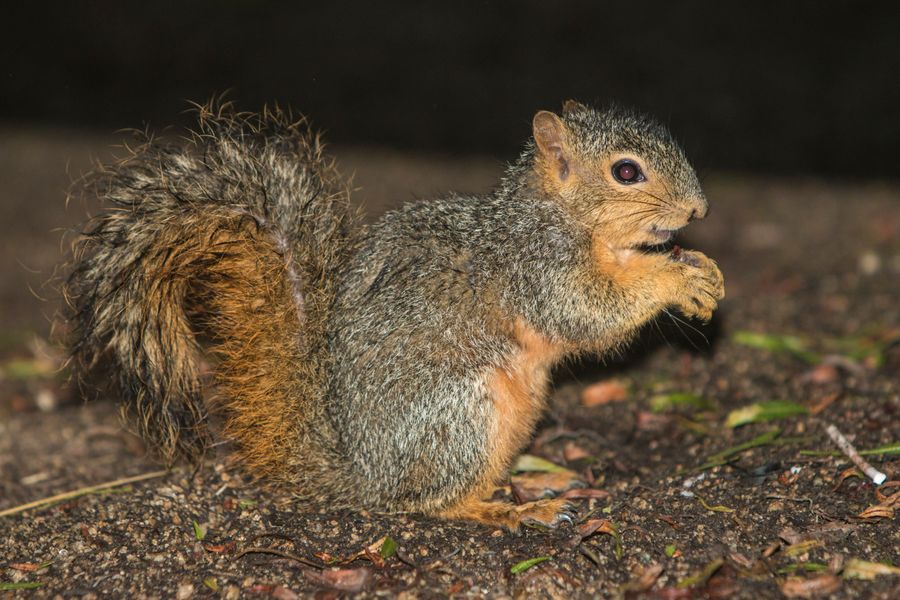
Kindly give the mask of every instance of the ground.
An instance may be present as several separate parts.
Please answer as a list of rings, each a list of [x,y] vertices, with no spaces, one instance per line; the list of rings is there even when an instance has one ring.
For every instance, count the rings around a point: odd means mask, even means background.
[[[443,522],[413,514],[391,516],[303,509],[246,478],[224,453],[199,468],[161,472],[138,440],[121,430],[114,397],[86,403],[54,372],[59,359],[48,339],[48,319],[57,305],[47,282],[60,258],[60,232],[84,215],[83,205],[62,206],[65,186],[109,141],[84,134],[12,130],[0,132],[0,222],[3,229],[0,304],[0,511],[93,485],[99,489],[0,518],[0,591],[28,597],[332,597],[336,596],[483,597],[775,598],[779,597],[900,598],[900,530],[897,526],[900,417],[900,187],[888,183],[715,174],[705,178],[712,214],[689,228],[678,244],[703,251],[720,261],[729,294],[712,324],[674,323],[666,316],[621,356],[559,368],[550,409],[527,453],[553,463],[529,462],[498,495],[526,499],[574,478],[589,488],[576,488],[577,523],[552,531],[528,528],[516,535],[474,524]],[[336,149],[344,169],[353,172],[372,216],[399,202],[451,190],[488,190],[502,166],[496,158],[413,158],[379,149]],[[879,488],[856,472],[824,431],[832,423],[860,450],[891,446],[866,457],[889,481]],[[789,402],[769,421],[737,425],[732,411],[775,400]],[[109,483],[133,476],[146,477],[130,483]]]

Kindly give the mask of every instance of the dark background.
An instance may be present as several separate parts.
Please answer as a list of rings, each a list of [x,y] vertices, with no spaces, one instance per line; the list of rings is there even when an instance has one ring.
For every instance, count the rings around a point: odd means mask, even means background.
[[[242,109],[250,110],[275,101],[312,116],[333,143],[386,145],[414,151],[495,154],[508,159],[528,133],[530,117],[538,108],[556,108],[568,97],[603,103],[611,100],[645,109],[669,123],[701,169],[823,174],[856,177],[900,177],[900,11],[896,3],[800,1],[788,2],[553,2],[548,0],[511,2],[281,2],[258,0],[222,0],[189,2],[16,2],[3,8],[0,120],[10,123],[89,128],[104,132],[120,128],[186,123],[185,104],[226,90]]]

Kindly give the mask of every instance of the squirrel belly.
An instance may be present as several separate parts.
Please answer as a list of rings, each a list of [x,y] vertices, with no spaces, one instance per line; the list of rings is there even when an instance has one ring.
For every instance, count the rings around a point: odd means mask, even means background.
[[[684,251],[685,261],[644,249],[706,213],[706,202],[691,166],[667,132],[652,120],[620,110],[601,111],[569,102],[561,116],[541,110],[534,118],[533,137],[493,194],[410,203],[364,228],[349,203],[347,188],[307,126],[277,112],[254,116],[201,108],[199,132],[188,145],[169,147],[149,142],[124,161],[98,171],[91,188],[112,207],[90,223],[76,249],[67,291],[71,352],[82,381],[105,369],[110,390],[123,398],[127,418],[167,462],[201,456],[216,435],[233,441],[246,471],[334,507],[418,511],[516,529],[524,521],[554,526],[571,519],[568,503],[554,499],[522,505],[486,501],[532,433],[546,405],[551,367],[570,355],[610,351],[668,306],[707,319],[725,292],[718,267],[701,253]],[[217,395],[203,400],[196,329],[209,338]],[[222,415],[222,432],[210,433],[208,412]]]

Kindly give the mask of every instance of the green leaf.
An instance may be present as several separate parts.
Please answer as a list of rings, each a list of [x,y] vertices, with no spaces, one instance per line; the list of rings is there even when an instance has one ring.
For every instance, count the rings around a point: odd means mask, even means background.
[[[677,551],[677,547],[674,545],[667,545],[665,548],[665,555],[670,558],[674,556]]]
[[[395,554],[397,550],[397,544],[395,540],[389,536],[386,536],[383,542],[379,552],[381,558],[385,559],[389,558]]]
[[[199,524],[196,520],[192,521],[193,530],[195,537],[197,541],[202,541],[206,536],[206,529]]]
[[[805,407],[793,402],[777,400],[752,404],[732,411],[728,415],[725,422],[726,427],[734,428],[751,423],[766,422],[803,414],[808,414],[809,410]]]
[[[35,589],[42,586],[42,582],[0,582],[0,591],[7,591],[20,590]]]
[[[805,340],[796,336],[769,334],[746,331],[736,331],[732,337],[733,341],[742,345],[774,352],[791,354],[807,362],[814,364],[820,362],[820,357],[815,353],[807,350]]]
[[[779,574],[792,574],[798,570],[802,570],[808,572],[820,572],[828,570],[828,565],[820,563],[810,562],[805,562],[803,563],[796,563],[780,568],[775,572]]]
[[[651,409],[654,413],[658,413],[673,409],[681,406],[685,406],[699,410],[710,410],[715,407],[708,400],[692,393],[672,393],[653,396],[650,400],[650,405]]]
[[[551,558],[550,556],[542,556],[525,560],[518,563],[511,567],[510,572],[513,574],[517,574],[525,571]]]
[[[47,363],[47,361],[35,359],[15,359],[5,363],[2,367],[2,375],[11,380],[26,380],[50,378],[54,375],[55,369]]]
[[[203,584],[212,591],[214,592],[219,590],[219,587],[216,578],[210,577],[203,580]]]
[[[511,469],[513,473],[530,472],[566,472],[566,469],[545,459],[532,455],[524,454],[519,456],[516,462]]]

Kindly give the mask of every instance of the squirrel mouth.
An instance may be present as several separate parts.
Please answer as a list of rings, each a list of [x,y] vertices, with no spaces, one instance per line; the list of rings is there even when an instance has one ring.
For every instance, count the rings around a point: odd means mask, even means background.
[[[660,252],[664,253],[668,251],[671,243],[678,232],[680,228],[666,229],[660,228],[656,226],[652,226],[639,232],[635,236],[637,239],[632,240],[614,248],[614,252],[619,259],[623,260],[635,252],[652,253]]]
[[[650,232],[654,239],[656,241],[660,244],[664,244],[672,240],[677,230],[667,229],[660,229],[653,227]]]

